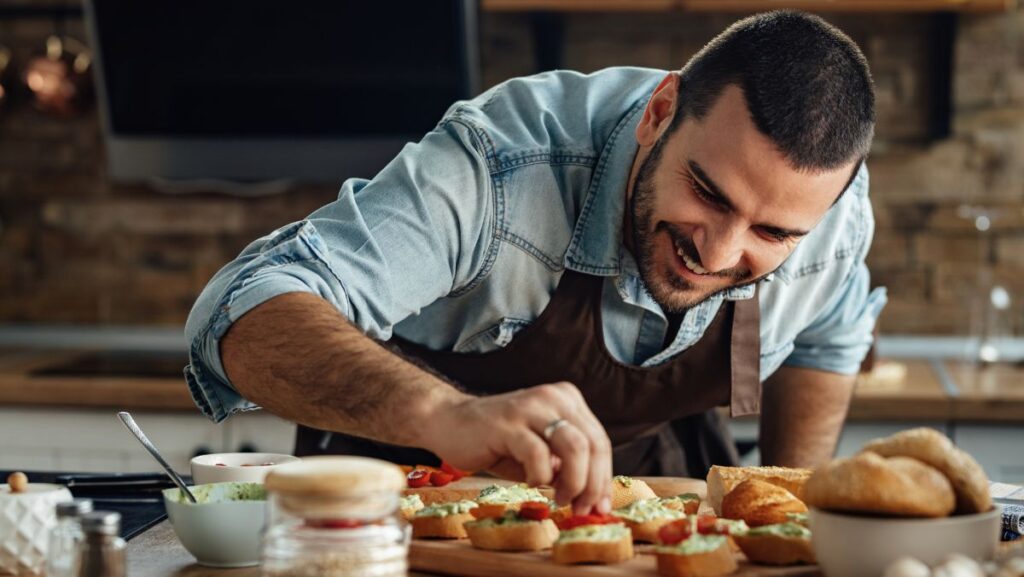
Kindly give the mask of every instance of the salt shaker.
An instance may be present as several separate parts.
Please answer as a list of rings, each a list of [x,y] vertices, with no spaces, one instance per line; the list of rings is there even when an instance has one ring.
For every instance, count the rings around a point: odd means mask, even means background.
[[[46,573],[47,577],[77,577],[81,548],[84,536],[81,526],[81,516],[92,511],[93,507],[92,501],[87,499],[76,499],[76,500],[58,503],[55,508],[57,521],[50,533],[47,550]]]
[[[95,511],[81,516],[81,525],[84,536],[81,553],[78,577],[125,577],[125,541],[119,537],[121,517],[119,513],[106,511]]]

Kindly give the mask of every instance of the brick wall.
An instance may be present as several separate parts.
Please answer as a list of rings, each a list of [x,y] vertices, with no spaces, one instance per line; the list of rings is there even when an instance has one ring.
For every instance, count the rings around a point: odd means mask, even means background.
[[[1016,31],[1024,28],[1024,16],[961,16],[955,51],[953,136],[938,142],[927,139],[931,80],[928,75],[934,22],[925,17],[905,15],[828,16],[862,46],[871,63],[878,93],[877,145],[872,157],[872,194],[878,221],[875,245],[869,262],[877,283],[889,286],[891,301],[881,321],[886,332],[946,333],[967,331],[969,316],[963,299],[974,293],[979,266],[992,265],[994,277],[1016,295],[1024,294],[1024,215],[1021,204],[1024,134],[1024,66]],[[210,194],[170,197],[143,187],[110,184],[105,175],[102,140],[95,110],[73,120],[56,120],[33,111],[23,95],[17,95],[0,114],[0,322],[41,322],[181,325],[204,282],[252,239],[303,216],[334,197],[338,186],[305,187],[274,198],[242,199]],[[666,68],[678,66],[736,17],[731,15],[573,14],[565,20],[564,66],[584,71],[624,64]],[[511,76],[533,73],[534,59],[529,16],[488,13],[482,20],[484,78],[486,87]],[[14,50],[16,63],[24,62],[52,30],[49,22],[37,19],[0,20],[0,41]],[[974,216],[992,212],[992,229],[983,234],[974,229]],[[80,23],[72,23],[71,32],[84,39]]]

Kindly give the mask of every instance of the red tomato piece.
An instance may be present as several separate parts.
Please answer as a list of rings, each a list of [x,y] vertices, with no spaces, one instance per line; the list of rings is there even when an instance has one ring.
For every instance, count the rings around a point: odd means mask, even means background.
[[[593,514],[575,515],[565,519],[558,525],[561,530],[567,530],[586,525],[599,525],[615,523],[620,523],[621,520],[611,515]]]
[[[541,521],[549,518],[551,513],[549,505],[546,503],[535,501],[522,503],[518,514],[520,518],[530,520]]]
[[[719,534],[720,532],[717,527],[717,518],[713,515],[702,515],[697,518],[696,527],[697,532],[704,535],[715,534]]]
[[[312,528],[331,529],[348,529],[361,527],[365,524],[361,521],[352,519],[309,519],[305,521],[305,525]]]
[[[690,521],[686,519],[681,519],[664,525],[658,530],[658,537],[661,543],[667,545],[676,545],[689,537],[691,533]]]
[[[453,476],[453,480],[456,481],[469,475],[469,472],[461,470],[451,465],[446,462],[441,462],[440,470]]]
[[[444,486],[450,483],[453,479],[453,475],[446,473],[442,471],[434,471],[430,473],[430,477],[429,481],[432,486],[439,487]]]
[[[412,488],[424,487],[430,483],[430,472],[422,469],[416,469],[407,474],[407,478],[408,486]]]

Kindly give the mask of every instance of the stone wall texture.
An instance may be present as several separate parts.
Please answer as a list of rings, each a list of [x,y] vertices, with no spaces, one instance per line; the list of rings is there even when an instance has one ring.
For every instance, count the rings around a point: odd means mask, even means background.
[[[877,231],[869,262],[875,283],[888,286],[891,301],[881,319],[884,333],[956,334],[971,330],[973,302],[994,283],[1005,287],[1013,299],[1004,316],[1015,331],[1024,315],[1024,166],[1024,43],[1018,38],[1024,28],[1024,11],[1007,15],[957,15],[953,41],[952,134],[938,140],[929,133],[929,114],[933,106],[936,18],[928,15],[824,15],[860,43],[871,64],[878,96],[877,140],[870,162]],[[95,107],[75,119],[55,119],[34,111],[24,95],[16,92],[0,114],[0,323],[48,323],[181,325],[206,280],[250,241],[282,225],[301,218],[336,195],[338,186],[305,186],[279,196],[245,199],[210,193],[171,196],[145,187],[114,184],[107,179],[100,123]],[[574,13],[564,18],[563,67],[588,71],[618,64],[676,69],[738,14],[628,14]],[[536,71],[530,16],[519,14],[482,15],[484,86]],[[0,42],[13,50],[16,65],[40,49],[53,24],[44,18],[0,19]],[[71,33],[84,39],[81,21],[70,22]]]

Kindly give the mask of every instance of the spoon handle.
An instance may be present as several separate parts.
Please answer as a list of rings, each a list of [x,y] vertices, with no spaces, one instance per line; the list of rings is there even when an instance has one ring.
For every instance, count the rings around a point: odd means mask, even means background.
[[[146,449],[159,463],[178,487],[188,498],[191,502],[196,503],[194,495],[190,492],[183,480],[170,466],[147,437],[128,412],[119,412],[118,417],[128,429],[139,441]]]

